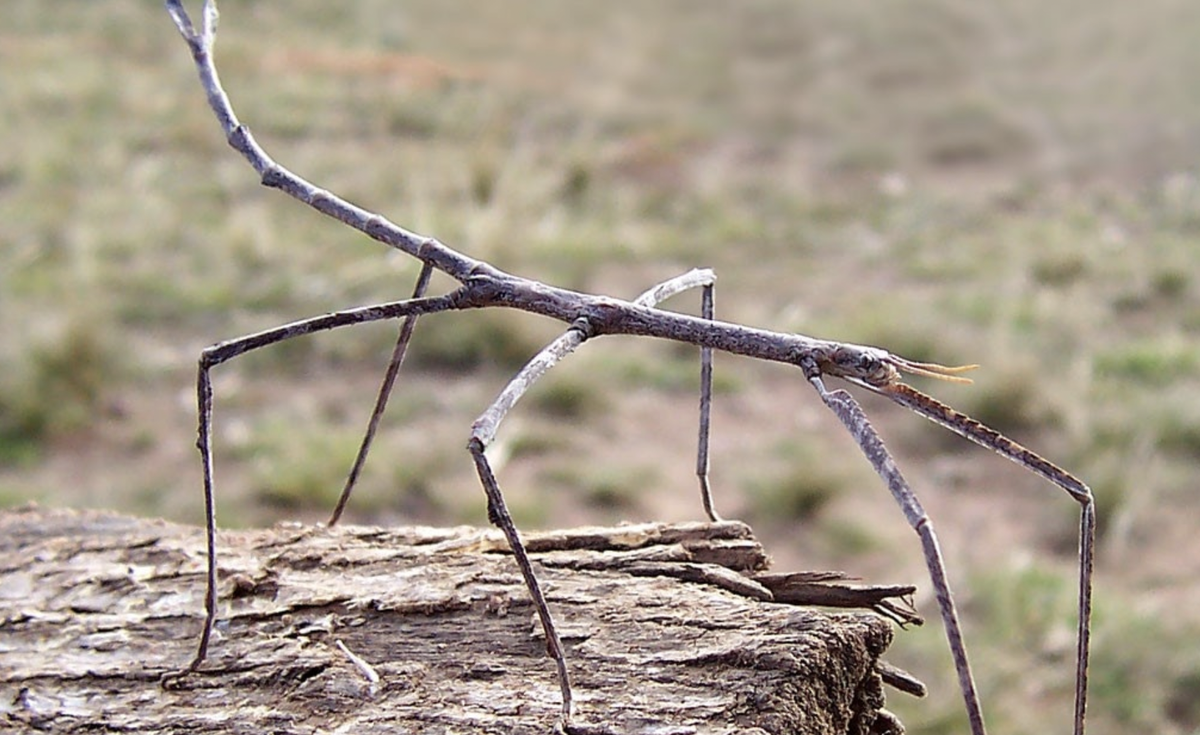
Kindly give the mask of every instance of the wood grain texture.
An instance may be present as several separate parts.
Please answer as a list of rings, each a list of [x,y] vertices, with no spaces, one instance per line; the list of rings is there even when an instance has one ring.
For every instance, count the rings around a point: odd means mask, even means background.
[[[282,526],[221,534],[221,633],[200,673],[171,677],[190,661],[201,622],[205,559],[202,529],[112,514],[29,507],[0,513],[0,729],[22,732],[257,733],[551,733],[559,708],[558,687],[524,588],[500,533],[476,528],[401,528]],[[763,576],[765,553],[744,524],[726,522],[583,529],[526,536],[568,650],[581,731],[600,733],[862,733],[900,731],[884,704],[879,657],[892,640],[892,623],[868,612],[824,612],[772,599],[797,597],[780,586],[780,575]]]

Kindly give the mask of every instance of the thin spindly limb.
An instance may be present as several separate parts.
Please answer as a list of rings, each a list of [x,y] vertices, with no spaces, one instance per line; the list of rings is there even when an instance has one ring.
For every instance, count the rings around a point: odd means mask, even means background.
[[[709,454],[712,388],[713,351],[711,347],[701,346],[700,351],[701,360],[699,424],[696,473],[698,479],[703,507],[710,520],[717,523],[722,519],[716,512],[709,482]],[[714,320],[715,283],[703,286],[702,297],[702,319]]]
[[[382,415],[385,410],[419,315],[415,314],[405,317],[365,433],[363,439],[340,496],[328,522],[331,527],[336,524],[344,511],[362,468],[364,465]],[[420,271],[412,296],[415,300],[425,295],[432,273],[432,266],[426,262]]]
[[[561,706],[560,721],[564,730],[568,730],[573,707],[572,693],[569,673],[563,648],[545,598],[533,569],[526,550],[506,505],[497,481],[485,455],[485,444],[474,434],[467,444],[488,500],[488,517],[490,522],[502,530],[508,542],[533,603],[545,636],[547,653],[554,661],[561,694]]]
[[[712,393],[712,372],[713,350],[708,346],[701,346],[700,401],[696,472],[698,478],[703,508],[710,521],[719,522],[723,519],[716,512],[709,482],[709,447]],[[701,318],[712,321],[714,317],[715,276],[710,270],[707,274],[708,282],[702,284]],[[669,281],[641,295],[634,303],[641,306],[654,306],[667,296],[658,294],[656,290],[673,283]]]
[[[704,511],[711,521],[719,523],[722,519],[716,512],[709,483],[709,447],[712,389],[712,369],[713,351],[711,347],[702,345],[700,349],[701,361],[700,388],[700,406],[696,469]],[[699,284],[702,290],[701,318],[712,321],[714,316],[715,275],[710,271],[702,271],[707,282],[681,283],[669,294],[661,291],[680,279],[665,282],[641,295],[634,303],[640,306],[655,306],[670,295]],[[681,279],[689,278],[692,274],[685,274]]]
[[[474,423],[468,446],[488,501],[488,520],[504,533],[529,592],[545,636],[547,654],[554,660],[561,693],[561,724],[565,730],[569,725],[573,706],[569,673],[563,648],[547,603],[525,548],[504,500],[502,493],[485,453],[505,415],[536,380],[591,336],[586,320],[582,319],[536,355],[506,387],[485,413]]]
[[[877,473],[884,481],[900,506],[909,524],[919,536],[955,666],[973,735],[985,735],[985,726],[976,686],[971,672],[959,621],[946,573],[944,562],[933,526],[915,494],[901,473],[894,460],[855,399],[845,390],[828,391],[821,378],[821,370],[813,360],[801,365],[808,379],[825,403],[838,417],[853,437]]]
[[[1093,494],[1088,486],[1079,479],[1011,439],[937,400],[901,382],[901,371],[954,382],[971,382],[960,374],[975,369],[974,365],[951,367],[909,361],[876,348],[864,348],[844,345],[818,354],[812,366],[813,370],[840,377],[875,392],[996,453],[1041,476],[1068,493],[1081,507],[1079,551],[1078,624],[1077,635],[1074,733],[1082,735],[1085,729],[1088,670],[1089,666],[1092,581],[1096,524]]]
[[[505,503],[501,489],[485,454],[507,413],[538,379],[594,334],[587,318],[579,318],[567,331],[544,348],[509,382],[489,408],[474,422],[468,446],[487,497],[489,521],[501,529],[509,544],[529,592],[545,636],[547,653],[554,660],[562,696],[561,720],[564,729],[569,728],[573,705],[570,678],[564,651],[550,610],[533,569],[526,550]],[[654,307],[664,300],[682,291],[699,286],[710,289],[715,277],[710,270],[697,269],[656,285],[641,295],[633,302],[639,306]]]
[[[196,655],[186,670],[195,672],[205,660],[217,613],[217,568],[215,502],[211,433],[213,406],[213,393],[210,375],[212,368],[245,353],[297,337],[346,326],[382,320],[440,312],[464,307],[464,288],[443,296],[405,300],[327,314],[213,345],[202,352],[198,365],[197,392],[199,422],[197,444],[202,463],[208,557],[206,575],[205,620]]]
[[[1011,460],[1046,479],[1068,493],[1081,507],[1079,547],[1079,568],[1076,690],[1075,695],[1075,735],[1082,735],[1085,722],[1089,650],[1092,584],[1096,524],[1094,498],[1090,488],[1079,479],[1011,439],[902,382],[882,387],[866,386],[960,435]]]

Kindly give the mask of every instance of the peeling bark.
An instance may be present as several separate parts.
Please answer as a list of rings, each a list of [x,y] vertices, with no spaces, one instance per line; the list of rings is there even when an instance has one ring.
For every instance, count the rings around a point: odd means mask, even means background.
[[[107,513],[26,508],[0,513],[0,724],[20,731],[178,733],[550,733],[560,708],[558,686],[521,580],[499,532],[476,529],[281,526],[220,534],[221,608],[218,636],[200,672],[174,677],[191,659],[203,616],[204,546],[201,529]],[[819,612],[796,604],[803,594],[787,587],[787,575],[765,575],[767,557],[745,524],[726,522],[583,529],[526,536],[567,649],[577,699],[576,720],[582,731],[598,733],[879,733],[900,731],[899,723],[884,709],[879,657],[893,637],[889,621],[868,612]],[[906,588],[867,589],[858,603],[871,608]]]

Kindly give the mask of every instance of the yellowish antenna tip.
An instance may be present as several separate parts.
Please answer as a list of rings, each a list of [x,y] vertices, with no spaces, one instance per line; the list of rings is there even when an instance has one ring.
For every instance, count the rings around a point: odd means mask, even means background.
[[[970,384],[974,382],[969,378],[959,376],[959,374],[977,369],[979,365],[975,364],[956,366],[945,366],[934,363],[924,363],[898,359],[897,364],[902,370],[914,374],[960,384]]]

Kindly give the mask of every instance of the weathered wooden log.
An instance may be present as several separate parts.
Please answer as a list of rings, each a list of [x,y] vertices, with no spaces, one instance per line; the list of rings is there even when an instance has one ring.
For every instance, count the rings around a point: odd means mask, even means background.
[[[220,534],[221,614],[210,657],[197,673],[175,675],[190,662],[203,616],[204,547],[201,529],[114,514],[29,507],[0,513],[0,729],[20,731],[178,733],[550,733],[559,711],[559,690],[524,587],[499,533],[473,528],[279,527]],[[767,558],[746,525],[735,523],[630,526],[528,534],[528,543],[568,650],[581,731],[601,733],[880,733],[901,731],[883,705],[881,669],[891,681],[898,675],[878,660],[892,638],[892,624],[868,612],[820,612],[795,604],[799,588],[783,575],[763,575]],[[857,604],[888,605],[898,590],[867,587]]]

